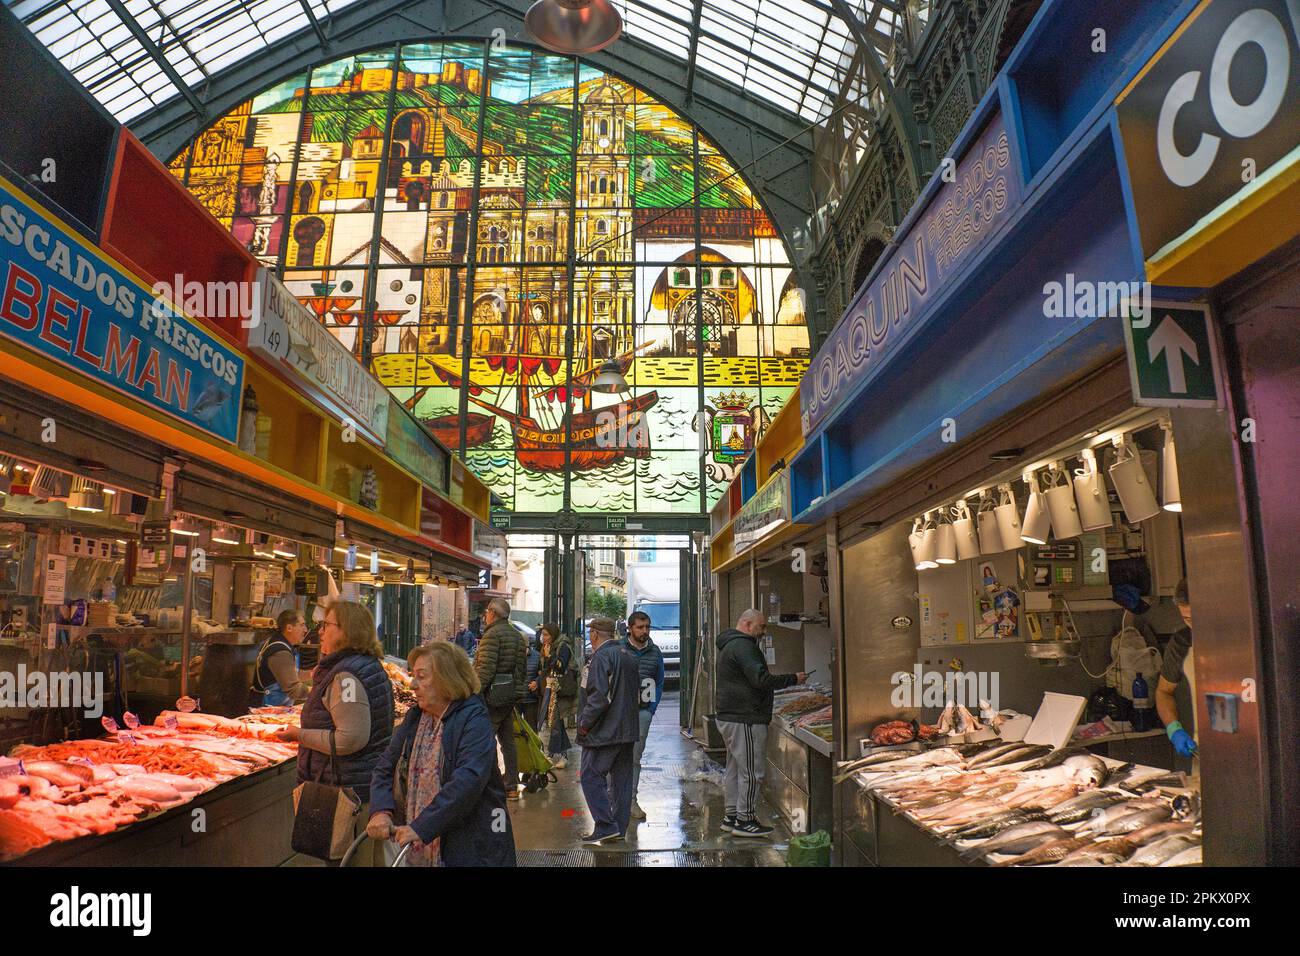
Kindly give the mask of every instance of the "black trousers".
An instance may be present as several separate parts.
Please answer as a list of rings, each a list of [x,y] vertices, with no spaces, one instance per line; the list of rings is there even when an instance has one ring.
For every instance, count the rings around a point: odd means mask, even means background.
[[[513,707],[503,711],[489,710],[489,716],[495,728],[497,738],[504,756],[505,770],[503,778],[506,791],[518,790],[519,784],[518,761],[513,726]]]

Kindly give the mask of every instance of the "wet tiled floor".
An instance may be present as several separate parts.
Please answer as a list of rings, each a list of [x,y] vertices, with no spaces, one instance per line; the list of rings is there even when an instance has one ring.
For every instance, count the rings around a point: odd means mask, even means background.
[[[579,749],[575,747],[568,755],[568,767],[555,772],[559,780],[540,793],[525,794],[510,806],[520,866],[614,866],[653,867],[680,866],[783,866],[789,836],[778,815],[763,800],[758,816],[776,828],[770,839],[736,838],[718,828],[725,809],[722,787],[709,781],[685,779],[698,769],[700,746],[680,735],[678,695],[667,692],[652,724],[644,759],[638,800],[648,819],[633,822],[627,841],[594,848],[581,847],[581,837],[593,828],[578,781]],[[720,763],[706,764],[720,781]]]

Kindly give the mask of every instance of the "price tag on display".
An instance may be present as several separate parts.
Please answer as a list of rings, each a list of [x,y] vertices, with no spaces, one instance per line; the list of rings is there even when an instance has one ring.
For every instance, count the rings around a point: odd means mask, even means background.
[[[178,722],[175,716],[169,715],[163,719],[163,727],[167,729],[174,730],[178,728]]]
[[[103,716],[101,719],[101,723],[107,732],[111,734],[119,731],[119,726],[115,720],[108,716]]]
[[[0,758],[0,779],[12,775],[25,775],[23,765],[21,760],[14,760],[7,758]]]
[[[126,731],[119,731],[117,735],[118,742],[125,745],[133,746],[137,744],[136,738]]]
[[[73,756],[66,759],[68,763],[77,764],[89,767],[95,766],[92,760],[85,757]]]
[[[128,711],[123,714],[123,722],[129,730],[134,730],[140,726],[140,722],[137,716],[131,712]]]
[[[199,700],[186,696],[178,699],[175,704],[176,709],[183,713],[189,713],[194,711],[198,708]]]

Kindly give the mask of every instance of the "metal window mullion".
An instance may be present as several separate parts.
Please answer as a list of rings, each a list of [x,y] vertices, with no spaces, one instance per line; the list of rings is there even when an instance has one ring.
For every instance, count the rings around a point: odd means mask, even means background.
[[[284,226],[274,268],[278,276],[282,281],[287,271],[287,254],[296,201],[296,189],[307,116],[310,107],[312,67],[304,72],[304,91],[297,135],[294,145],[294,155],[290,174],[285,213]]]
[[[371,362],[371,333],[375,323],[374,308],[377,304],[378,272],[378,255],[382,230],[383,211],[391,149],[392,118],[394,111],[397,89],[397,65],[400,59],[401,46],[399,42],[390,47],[393,58],[389,65],[391,87],[383,116],[384,129],[382,151],[376,185],[371,244],[366,269],[364,312],[361,318],[359,333],[362,337],[360,360],[369,371]]]
[[[578,58],[573,58],[573,87],[570,139],[570,165],[571,169],[566,274],[567,278],[565,411],[561,421],[564,428],[564,455],[563,512],[572,512],[571,476],[574,363],[575,335],[576,267],[576,206],[578,190],[577,171],[578,166],[579,132],[581,119],[580,104],[581,67]],[[633,112],[635,121],[635,104]]]
[[[462,338],[462,369],[459,402],[459,453],[463,462],[467,456],[467,420],[471,361],[473,304],[475,296],[477,244],[477,222],[483,160],[482,153],[486,111],[486,97],[481,92],[476,129],[476,140],[471,151],[474,163],[474,176],[467,218],[468,242],[466,254],[465,300],[463,307]],[[482,76],[489,81],[490,40],[484,40]],[[445,61],[445,42],[440,47],[440,62]],[[512,472],[512,487],[517,466],[516,458],[516,467]]]
[[[702,309],[702,219],[700,198],[702,193],[699,182],[700,157],[699,146],[699,125],[693,123],[693,187],[695,266],[695,324],[694,332],[697,354],[697,407],[695,420],[703,446],[698,450],[697,465],[700,485],[699,489],[700,513],[708,515],[708,503],[706,460],[710,436],[706,432],[703,411],[705,407],[705,350],[701,335]],[[751,156],[752,152],[752,137],[751,133]]]

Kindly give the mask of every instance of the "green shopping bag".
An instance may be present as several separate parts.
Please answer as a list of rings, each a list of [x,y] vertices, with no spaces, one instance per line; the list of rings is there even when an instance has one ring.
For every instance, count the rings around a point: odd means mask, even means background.
[[[823,829],[810,834],[797,835],[791,839],[786,858],[787,865],[793,867],[829,867],[832,841],[830,835]]]

